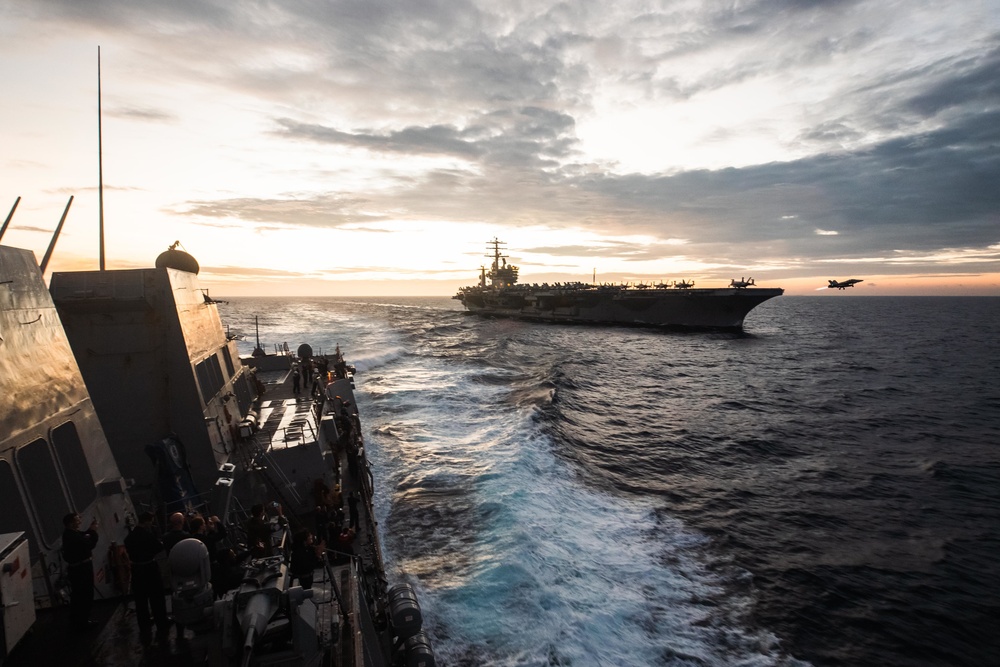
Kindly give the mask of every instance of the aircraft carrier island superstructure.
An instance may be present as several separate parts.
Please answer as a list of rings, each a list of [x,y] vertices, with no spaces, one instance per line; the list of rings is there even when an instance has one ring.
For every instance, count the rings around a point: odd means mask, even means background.
[[[683,282],[670,284],[644,285],[590,284],[579,282],[533,285],[517,284],[519,268],[509,263],[506,255],[501,254],[502,242],[494,238],[489,244],[493,261],[489,271],[482,266],[478,285],[461,288],[453,298],[460,300],[469,312],[484,316],[551,322],[635,325],[674,328],[741,330],[746,316],[756,305],[784,293],[782,288],[757,288],[752,279],[733,280],[727,288],[694,288],[692,283]]]

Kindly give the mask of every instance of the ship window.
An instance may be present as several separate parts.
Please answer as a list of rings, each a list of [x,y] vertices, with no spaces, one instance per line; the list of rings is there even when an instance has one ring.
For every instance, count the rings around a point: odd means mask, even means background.
[[[241,415],[245,415],[250,408],[254,398],[254,393],[248,373],[242,373],[233,383],[234,392],[235,392],[239,409]]]
[[[209,400],[208,388],[210,383],[210,380],[206,362],[202,361],[196,365],[195,369],[197,378],[203,397],[204,402],[207,404]]]
[[[235,374],[235,369],[230,350],[228,346],[224,346],[222,349],[222,354],[225,365],[228,372],[227,377],[232,378]]]
[[[217,355],[213,355],[207,359],[212,377],[213,385],[213,396],[219,392],[225,383],[225,379],[222,374],[221,366]]]
[[[15,480],[13,468],[7,460],[0,459],[0,502],[3,510],[0,514],[0,533],[24,532],[28,536],[33,561],[38,552],[38,545],[36,544],[34,532],[31,527],[28,513]]]
[[[200,362],[196,367],[196,373],[201,390],[204,403],[208,404],[211,399],[220,391],[224,383],[220,364],[217,355],[213,355]]]
[[[52,434],[52,442],[63,471],[66,475],[66,480],[74,507],[80,510],[87,508],[96,498],[96,492],[94,480],[74,422],[68,422],[53,429]]]
[[[71,511],[59,480],[54,461],[46,440],[38,439],[16,450],[15,457],[21,478],[25,485],[37,521],[40,527],[42,541],[50,547],[60,538],[63,529],[62,518]]]

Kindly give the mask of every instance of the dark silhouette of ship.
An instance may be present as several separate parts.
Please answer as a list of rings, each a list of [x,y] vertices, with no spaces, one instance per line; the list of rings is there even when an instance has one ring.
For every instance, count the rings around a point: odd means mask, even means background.
[[[731,281],[729,286],[721,288],[695,288],[693,282],[646,284],[592,284],[577,282],[547,284],[518,284],[518,267],[511,264],[501,250],[505,243],[495,238],[487,244],[491,250],[492,268],[481,267],[479,284],[461,288],[453,298],[460,300],[468,311],[481,316],[513,318],[533,321],[651,326],[672,328],[742,330],[745,317],[755,307],[766,300],[783,294],[783,288],[757,288],[752,278]]]

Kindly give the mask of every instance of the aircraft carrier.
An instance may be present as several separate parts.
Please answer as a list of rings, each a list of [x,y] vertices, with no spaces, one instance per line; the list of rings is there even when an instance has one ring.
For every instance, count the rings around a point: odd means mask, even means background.
[[[508,262],[508,256],[501,253],[502,242],[495,238],[487,244],[491,251],[492,265],[490,269],[481,268],[479,285],[461,288],[453,298],[461,301],[468,311],[481,316],[552,322],[653,326],[668,328],[742,330],[745,317],[755,307],[766,300],[783,294],[783,288],[757,288],[752,278],[731,281],[727,288],[696,288],[689,282],[660,283],[655,285],[639,284],[590,284],[579,282],[533,285],[517,284],[519,268]]]

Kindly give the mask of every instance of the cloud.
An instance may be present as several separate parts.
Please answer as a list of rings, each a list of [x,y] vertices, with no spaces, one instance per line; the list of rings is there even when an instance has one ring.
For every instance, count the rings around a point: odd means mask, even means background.
[[[409,126],[396,131],[373,132],[369,130],[345,131],[323,125],[302,123],[287,118],[275,120],[280,128],[275,134],[292,139],[363,148],[373,152],[406,154],[412,157],[449,155],[495,167],[506,168],[522,167],[533,168],[558,167],[557,158],[569,158],[573,153],[574,139],[572,135],[575,120],[567,114],[536,107],[523,107],[518,109],[493,112],[477,116],[471,124],[461,128],[443,125]]]
[[[42,228],[30,225],[16,226],[17,230],[22,232],[39,233],[51,236],[54,230],[54,226],[50,229]]]
[[[964,115],[940,130],[883,142],[868,149],[736,169],[688,172],[669,176],[630,175],[618,176],[598,175],[580,179],[579,186],[618,201],[626,198],[638,212],[629,218],[628,229],[664,237],[684,237],[694,243],[780,245],[784,252],[841,255],[847,252],[905,247],[916,250],[994,242],[1000,235],[1000,189],[989,185],[1000,182],[1000,156],[993,147],[1000,143],[1000,111]],[[817,246],[813,241],[816,229],[838,229],[834,245]],[[788,209],[796,210],[795,219],[785,214]]]
[[[659,240],[653,248],[612,242],[593,247],[536,247],[529,252],[559,256],[609,255],[649,258],[675,255],[681,242],[686,252],[704,256],[706,260],[744,264],[780,256],[830,258],[902,249],[922,253],[940,248],[984,245],[998,241],[1000,191],[991,185],[1000,182],[1000,156],[992,149],[1000,140],[999,112],[964,116],[942,129],[900,139],[892,139],[866,149],[735,169],[690,171],[671,175],[611,174],[574,165],[543,172],[513,168],[515,163],[542,159],[520,143],[511,151],[523,150],[521,160],[487,158],[496,145],[513,141],[486,138],[465,154],[478,156],[478,168],[430,171],[422,176],[396,179],[394,187],[362,198],[343,194],[304,194],[282,199],[245,198],[188,203],[185,214],[294,225],[330,227],[376,223],[391,218],[462,220],[469,210],[476,210],[478,220],[504,226],[545,224],[554,227],[582,227],[608,236],[646,234]],[[377,149],[424,156],[437,136],[450,146],[458,132],[427,133],[409,127],[409,141],[381,140],[371,142]],[[537,134],[549,142],[565,128],[564,123],[540,121]],[[339,133],[333,139],[350,143],[372,139],[367,135]],[[311,131],[297,136],[323,143],[329,136]]]
[[[159,122],[174,122],[178,120],[174,114],[161,110],[145,107],[122,107],[103,109],[102,116],[117,118]]]
[[[447,269],[439,267],[424,267],[417,269],[412,269],[393,267],[390,272],[395,275],[426,276],[430,274],[437,276],[457,275],[464,277],[470,275],[470,270],[466,268]],[[321,269],[318,273],[329,276],[346,275],[371,274],[375,275],[386,273],[386,268],[382,266],[349,266],[347,267],[329,268]]]
[[[906,106],[922,116],[931,117],[945,110],[972,105],[996,108],[1000,106],[1000,77],[996,76],[1000,68],[1000,45],[986,53],[952,59],[938,64],[932,75],[933,83],[909,99]],[[1000,36],[996,36],[993,42],[1000,42]]]
[[[311,196],[276,198],[272,199],[244,197],[209,201],[191,201],[177,207],[177,214],[197,217],[220,218],[266,223],[278,223],[291,226],[332,228],[381,221],[384,216],[364,211],[366,199],[334,194],[320,194]]]
[[[315,124],[298,123],[289,119],[278,119],[277,123],[283,128],[277,134],[289,138],[358,147],[380,152],[398,152],[413,155],[431,155],[440,154],[471,158],[477,157],[481,152],[472,138],[476,133],[475,129],[462,131],[449,126],[409,127],[398,131],[381,134],[375,134],[368,132],[345,132]]]
[[[237,277],[250,279],[273,278],[296,278],[315,275],[309,272],[301,272],[251,267],[213,266],[201,266],[201,272],[218,276]]]
[[[618,258],[630,261],[644,261],[661,259],[676,255],[686,241],[679,239],[670,239],[659,243],[616,241],[606,241],[588,245],[539,246],[520,249],[521,254],[531,254],[555,257],[573,257]]]
[[[292,3],[232,3],[216,0],[114,3],[39,0],[0,12],[28,25],[40,40],[111,38],[112,48],[130,57],[118,67],[143,85],[120,94],[107,116],[180,125],[190,105],[218,103],[242,118],[244,133],[294,160],[307,185],[241,192],[215,199],[203,194],[171,207],[172,212],[206,225],[246,223],[258,230],[295,227],[385,230],[388,224],[422,220],[585,231],[604,237],[649,237],[654,243],[538,244],[528,252],[557,258],[611,256],[641,261],[684,254],[714,264],[800,266],[823,261],[972,262],[997,271],[995,254],[948,250],[986,248],[1000,241],[1000,38],[980,8],[946,9],[932,3],[766,0],[732,3],[492,3],[469,0],[390,1],[304,0]],[[617,136],[606,153],[591,150],[581,128],[601,114],[613,118],[644,108],[694,110],[681,128],[656,123],[636,134],[640,151],[662,150],[667,168],[633,169]],[[776,150],[720,169],[694,169],[652,140],[672,132],[691,137],[692,156],[748,137],[765,139]],[[152,80],[184,101],[144,96]],[[328,183],[354,167],[362,177],[333,189]]]

